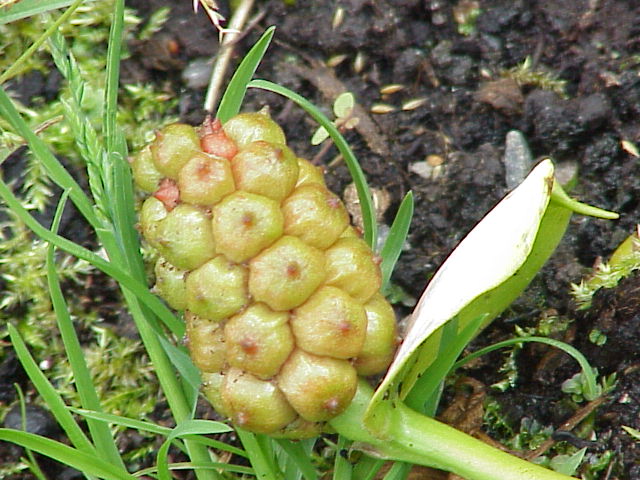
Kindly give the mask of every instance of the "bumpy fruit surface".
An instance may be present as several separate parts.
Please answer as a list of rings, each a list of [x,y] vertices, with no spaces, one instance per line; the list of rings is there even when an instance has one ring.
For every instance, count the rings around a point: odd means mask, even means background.
[[[324,423],[345,410],[355,394],[358,375],[367,376],[383,373],[392,360],[398,337],[393,309],[380,293],[380,269],[373,253],[351,225],[343,203],[327,189],[320,170],[288,149],[282,129],[264,111],[237,115],[224,124],[208,119],[199,130],[184,124],[172,124],[158,132],[155,140],[131,160],[134,180],[141,191],[152,194],[142,203],[139,228],[149,245],[158,251],[154,290],[173,308],[184,312],[188,347],[194,363],[202,373],[203,392],[217,411],[246,430],[294,439],[318,435]]]

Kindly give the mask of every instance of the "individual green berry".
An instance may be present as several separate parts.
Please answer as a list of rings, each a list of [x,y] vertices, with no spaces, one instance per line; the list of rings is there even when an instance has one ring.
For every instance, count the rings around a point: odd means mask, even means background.
[[[197,207],[186,204],[180,204],[170,212],[159,223],[156,229],[155,236],[157,247],[162,256],[178,268],[190,270],[201,265],[215,255],[214,241],[209,217]]]
[[[170,307],[176,310],[184,310],[186,307],[186,299],[185,278],[186,270],[179,269],[161,257],[156,261],[155,268],[155,279],[154,292],[164,299]]]
[[[149,144],[136,155],[132,157],[130,161],[133,179],[137,187],[143,191],[149,193],[156,191],[163,177],[163,176],[157,169],[153,161],[151,150]]]
[[[353,363],[359,375],[368,376],[383,373],[388,367],[393,359],[398,342],[398,335],[395,314],[392,307],[380,293],[376,293],[364,306],[367,318],[367,331],[363,348]]]
[[[228,413],[234,423],[240,427],[258,433],[271,433],[282,429],[296,418],[296,413],[276,384],[270,381],[261,380],[247,372],[232,367],[225,376],[221,391],[221,398],[224,410]]]
[[[273,199],[279,202],[283,200],[294,188],[298,178],[298,164],[296,156],[286,145],[266,142],[261,140],[250,143],[242,148],[232,160],[231,164],[237,188],[248,192],[262,195]]]
[[[306,244],[298,238],[290,236],[284,236],[249,262],[249,291],[256,301],[264,302],[271,308],[278,311],[292,309],[304,303],[315,289],[321,284],[325,277],[325,261],[323,253],[319,250]]]
[[[270,245],[282,236],[284,220],[278,203],[270,198],[242,191],[238,191],[228,196],[214,207],[212,213],[212,229],[217,251],[233,261],[240,263],[251,258]]]
[[[238,114],[230,119],[224,124],[223,128],[227,136],[233,140],[240,150],[255,141],[264,141],[276,144],[283,144],[287,142],[284,133],[279,125],[272,120],[266,108],[259,112],[251,112]]]
[[[190,354],[195,365],[203,372],[219,372],[224,368],[226,359],[225,341],[223,327],[220,323],[206,318],[201,317],[191,312],[187,311],[185,315],[187,341]]]
[[[144,201],[142,205],[139,217],[139,223],[141,232],[146,241],[155,248],[159,248],[158,235],[158,229],[160,222],[167,217],[168,212],[163,203],[155,197],[151,196]]]
[[[296,184],[296,188],[303,185],[313,184],[317,184],[323,187],[327,187],[326,186],[323,175],[321,169],[305,159],[298,157],[297,159],[298,163],[299,171],[298,179]]]
[[[150,147],[154,164],[157,169],[161,174],[174,180],[177,180],[180,169],[189,161],[194,152],[200,151],[200,139],[194,127],[185,124],[175,123],[166,126],[156,133],[156,138]]]
[[[355,236],[338,239],[331,247],[326,250],[326,259],[327,273],[326,284],[334,286],[342,289],[358,301],[365,302],[381,288],[381,276],[379,267],[369,246],[361,239]]]
[[[277,378],[278,384],[289,402],[303,419],[313,422],[326,421],[343,412],[350,403],[355,393],[357,386],[357,375],[355,369],[348,361],[327,357],[316,356],[296,348],[285,363]]]
[[[340,200],[325,188],[316,184],[308,184],[297,188],[294,192],[285,199],[282,206],[285,222],[284,232],[288,235],[293,235],[301,238],[304,242],[317,248],[324,249],[332,245],[349,224],[348,213]]]
[[[178,184],[181,201],[192,204],[211,206],[236,189],[229,161],[221,157],[216,157],[197,151],[178,173]]]
[[[249,372],[262,379],[268,379],[276,375],[294,347],[294,339],[288,323],[289,315],[285,312],[275,312],[262,303],[258,303],[251,306],[241,313],[231,318],[224,327],[228,363],[232,366]]]
[[[311,422],[299,417],[282,429],[275,432],[271,433],[272,437],[285,439],[298,440],[318,437],[322,432],[324,423],[318,422]]]
[[[247,281],[248,273],[245,267],[232,263],[224,255],[219,255],[188,274],[186,281],[186,297],[188,310],[210,320],[220,321],[237,313],[248,303]]]
[[[337,358],[346,359],[358,356],[364,343],[367,327],[367,320],[363,306],[342,290],[331,286],[323,286],[316,291],[306,302],[292,312],[291,325],[298,347],[310,353]]]

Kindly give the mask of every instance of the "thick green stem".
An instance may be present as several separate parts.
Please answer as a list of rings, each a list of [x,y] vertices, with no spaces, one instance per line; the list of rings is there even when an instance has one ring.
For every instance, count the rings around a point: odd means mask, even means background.
[[[363,417],[373,393],[367,383],[361,382],[356,397],[347,411],[330,422],[338,433],[358,443],[357,447],[373,456],[427,466],[452,472],[469,480],[567,480],[572,478],[529,462],[504,452],[436,420],[418,413],[400,402],[384,401],[379,406],[382,410],[379,416],[384,417],[386,426],[384,435],[378,436],[364,428]]]

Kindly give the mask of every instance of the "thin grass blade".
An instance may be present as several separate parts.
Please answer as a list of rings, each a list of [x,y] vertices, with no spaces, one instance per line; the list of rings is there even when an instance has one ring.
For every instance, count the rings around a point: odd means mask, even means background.
[[[315,468],[311,462],[310,457],[311,450],[316,441],[312,439],[309,441],[302,441],[294,442],[287,440],[276,440],[276,442],[286,454],[288,459],[292,461],[296,471],[292,470],[290,474],[297,473],[297,477],[303,476],[307,480],[317,480],[318,476]]]
[[[7,9],[0,9],[0,25],[9,23],[32,16],[51,11],[57,9],[66,7],[72,4],[74,0],[49,0],[45,2],[41,0],[22,0]]]
[[[276,28],[272,26],[267,29],[261,37],[245,56],[232,77],[226,89],[218,108],[216,116],[222,123],[224,123],[239,112],[246,93],[247,87],[264,55],[270,43]]]
[[[13,325],[10,322],[7,327],[14,350],[25,371],[38,392],[48,406],[56,420],[65,432],[73,445],[83,452],[97,457],[97,453],[93,445],[86,436],[73,417],[69,412],[64,402],[56,390],[38,367],[28,350],[20,335]]]
[[[346,163],[357,190],[363,217],[364,233],[364,239],[371,248],[375,248],[377,233],[377,223],[371,193],[365,176],[356,158],[345,139],[336,127],[317,107],[300,95],[280,85],[264,80],[252,80],[248,86],[274,92],[279,94],[293,101],[302,108],[328,132],[336,146],[342,155]]]
[[[406,240],[413,215],[414,207],[413,192],[408,192],[401,203],[394,220],[390,228],[388,236],[381,251],[382,262],[380,266],[382,275],[382,290],[388,287],[392,272],[400,255]]]
[[[101,405],[79,341],[74,328],[59,282],[54,259],[54,245],[49,244],[46,258],[47,278],[51,300],[67,356],[74,375],[75,386],[79,395],[81,404],[84,408],[101,411]],[[89,420],[88,425],[96,450],[102,459],[120,467],[124,468],[124,462],[120,456],[113,437],[107,425],[103,423]],[[67,199],[68,192],[64,192],[59,201],[52,223],[51,232],[56,235]]]
[[[78,470],[87,475],[98,477],[107,480],[136,480],[136,477],[104,460],[98,457],[95,453],[87,453],[48,438],[21,431],[0,428],[0,440],[14,443],[37,452]]]

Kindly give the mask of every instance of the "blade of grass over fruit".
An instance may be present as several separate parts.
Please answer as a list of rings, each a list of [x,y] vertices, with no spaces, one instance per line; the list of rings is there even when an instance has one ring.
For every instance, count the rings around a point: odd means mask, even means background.
[[[404,245],[409,231],[414,209],[414,202],[412,192],[408,192],[401,203],[394,220],[390,228],[389,233],[380,253],[382,260],[380,266],[382,277],[382,290],[384,291],[388,286],[391,276]]]
[[[306,480],[317,480],[318,476],[316,471],[310,460],[310,456],[315,443],[314,439],[293,442],[288,440],[274,440],[286,454],[288,459],[294,468],[285,468],[285,480],[293,480],[302,477]]]
[[[94,212],[92,203],[69,173],[54,156],[43,141],[35,135],[19,113],[4,89],[0,88],[0,114],[15,130],[18,134],[26,140],[32,152],[43,164],[52,180],[64,190],[69,190],[69,197],[81,213],[94,228],[99,228],[103,225]]]
[[[9,8],[0,9],[0,25],[6,24],[15,21],[57,9],[66,7],[74,3],[73,0],[51,0],[44,2],[41,0],[22,0],[19,1]],[[82,0],[80,2],[76,0],[76,3],[81,3]]]
[[[578,362],[587,381],[587,400],[594,400],[599,394],[599,389],[596,376],[593,368],[583,354],[573,346],[561,341],[545,337],[532,336],[530,337],[522,337],[512,338],[483,348],[466,356],[454,364],[452,368],[454,370],[472,360],[496,350],[502,348],[523,343],[534,342],[540,343],[552,346],[560,349],[572,357]]]
[[[153,311],[179,339],[184,335],[184,324],[178,320],[156,296],[150,293],[147,286],[137,281],[126,272],[98,255],[63,237],[54,234],[40,224],[21,204],[11,191],[7,184],[0,179],[0,196],[11,210],[38,236],[76,257],[87,261],[103,272],[112,277],[135,294],[147,307]]]
[[[98,456],[95,448],[78,425],[73,417],[68,411],[64,402],[56,390],[38,367],[17,330],[11,323],[7,323],[7,327],[12,344],[17,356],[29,378],[59,424],[67,435],[72,444],[78,449],[91,455]]]
[[[130,474],[125,470],[117,467],[93,454],[84,452],[48,438],[21,431],[0,428],[0,440],[14,443],[49,457],[62,463],[78,470],[89,476],[93,476],[108,480],[136,480],[137,477]]]
[[[461,330],[480,315],[487,314],[487,320],[494,318],[526,285],[535,273],[515,275],[530,255],[544,215],[550,200],[554,169],[551,161],[542,161],[532,172],[523,183],[502,200],[465,238],[452,253],[434,276],[415,308],[408,327],[406,336],[374,398],[367,419],[372,425],[380,421],[382,429],[384,420],[376,415],[376,408],[388,391],[394,396],[394,391],[404,398],[422,372],[435,360],[441,335],[441,326],[456,316]],[[498,296],[486,294],[505,284],[507,291]]]
[[[327,131],[346,162],[348,168],[357,190],[363,217],[364,233],[364,239],[371,248],[375,249],[377,234],[377,223],[371,193],[365,176],[356,158],[345,139],[336,127],[317,107],[300,95],[286,88],[268,81],[256,79],[250,82],[248,86],[252,88],[258,88],[280,94],[294,102],[302,108]]]
[[[30,58],[38,49],[63,23],[67,21],[84,0],[75,0],[71,6],[54,22],[50,25],[40,37],[28,48],[19,57],[0,77],[0,85],[11,78],[16,74],[20,73],[20,68],[24,62]],[[65,3],[57,7],[51,7],[52,4],[56,5],[56,2],[48,2],[44,3],[38,0],[35,0],[38,5],[33,5],[34,1],[30,0],[23,0],[8,10],[0,10],[0,25],[7,23],[13,20],[4,21],[12,17],[13,10],[18,10],[20,6],[26,3],[31,4],[31,12],[35,9],[40,10],[25,16],[30,16],[34,14],[43,13],[51,9],[64,7],[72,3],[71,0],[67,0],[57,3]],[[17,16],[14,13],[13,17]]]
[[[245,56],[232,77],[227,87],[219,105],[216,116],[222,123],[224,123],[239,112],[246,93],[247,87],[264,55],[270,43],[276,28],[272,26],[267,29],[256,43]]]
[[[54,245],[49,243],[46,260],[48,285],[53,308],[56,315],[58,326],[73,374],[76,389],[79,395],[81,404],[84,408],[98,411],[102,408],[86,362],[83,351],[75,331],[59,282],[54,259]],[[124,468],[124,464],[109,428],[104,423],[88,420],[87,424],[97,451],[102,459],[120,467]],[[51,232],[56,234],[58,230],[68,194],[67,190],[60,198],[52,223]]]

